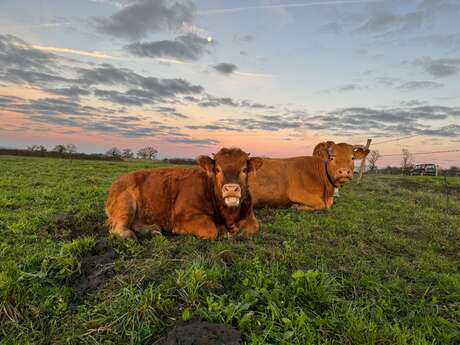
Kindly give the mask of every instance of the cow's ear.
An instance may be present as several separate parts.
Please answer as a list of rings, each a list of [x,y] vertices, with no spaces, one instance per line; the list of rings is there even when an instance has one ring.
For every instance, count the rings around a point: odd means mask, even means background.
[[[366,158],[370,151],[371,150],[361,148],[357,148],[353,150],[353,155],[355,159],[360,160]]]
[[[336,156],[335,151],[332,145],[328,145],[327,148],[328,159],[331,160],[333,160],[335,157]]]
[[[263,163],[263,159],[258,157],[254,157],[249,159],[247,165],[248,163],[248,168],[249,172],[254,172],[256,171],[261,167]]]
[[[203,170],[209,174],[213,173],[213,172],[215,165],[215,161],[211,158],[208,156],[199,156],[197,160],[197,161],[199,165]]]

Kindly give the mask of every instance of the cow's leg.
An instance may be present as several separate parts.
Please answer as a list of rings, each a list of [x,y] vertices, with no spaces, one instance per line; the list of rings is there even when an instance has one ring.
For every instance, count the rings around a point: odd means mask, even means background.
[[[212,220],[208,216],[204,215],[199,215],[185,220],[176,225],[173,232],[178,233],[185,233],[192,234],[202,239],[209,240],[215,240],[218,235],[218,230],[216,226]]]
[[[296,204],[292,205],[292,208],[300,211],[313,211],[318,209],[316,208],[314,208],[306,205],[300,204]]]
[[[136,235],[130,228],[135,216],[137,207],[136,202],[129,192],[125,191],[120,194],[107,212],[108,218],[108,222],[110,226],[110,233],[116,234],[124,238],[129,238],[136,239]]]
[[[258,233],[259,231],[259,224],[253,212],[252,212],[245,218],[240,220],[238,224],[238,226],[241,232],[248,235],[253,235]]]
[[[293,203],[292,208],[296,209],[300,211],[311,211],[323,209],[326,207],[324,200],[321,196],[320,191],[308,192],[304,189],[299,188],[293,189],[289,192],[289,200]]]

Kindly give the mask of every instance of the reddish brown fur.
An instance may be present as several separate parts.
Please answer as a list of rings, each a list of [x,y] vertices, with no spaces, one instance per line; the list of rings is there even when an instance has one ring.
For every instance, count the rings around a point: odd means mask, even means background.
[[[280,208],[294,207],[303,210],[317,210],[331,207],[333,203],[334,188],[339,187],[349,181],[352,176],[354,166],[352,158],[361,159],[369,153],[361,149],[353,151],[353,146],[345,143],[337,144],[327,142],[319,144],[315,148],[313,157],[307,156],[282,159],[264,159],[261,168],[254,174],[250,174],[249,181],[250,189],[253,200],[254,207],[270,206]],[[339,174],[343,169],[347,170],[348,177]],[[333,149],[328,151],[329,145]],[[349,168],[352,175],[348,173]]]
[[[327,162],[328,166],[328,170],[334,182],[338,187],[342,186],[353,178],[354,164],[354,160],[360,160],[366,157],[370,151],[354,145],[343,143],[336,144],[332,141],[326,141],[328,142],[323,142],[316,145],[313,151],[313,155],[318,157]],[[340,172],[345,170],[350,173],[349,178],[344,178]]]
[[[116,233],[124,237],[135,237],[135,232],[143,230],[157,231],[162,230],[170,231],[174,233],[190,233],[204,239],[215,239],[220,229],[235,233],[241,231],[249,234],[258,233],[259,226],[253,212],[251,196],[247,190],[247,174],[243,173],[243,169],[256,170],[260,165],[262,160],[255,158],[249,159],[248,155],[239,149],[232,149],[223,149],[216,154],[214,160],[204,155],[198,159],[201,168],[167,168],[143,170],[136,171],[120,177],[112,185],[106,205],[106,212],[111,232]],[[227,207],[222,196],[222,185],[226,179],[224,175],[230,171],[238,172],[237,180],[241,188],[241,200],[238,207]]]

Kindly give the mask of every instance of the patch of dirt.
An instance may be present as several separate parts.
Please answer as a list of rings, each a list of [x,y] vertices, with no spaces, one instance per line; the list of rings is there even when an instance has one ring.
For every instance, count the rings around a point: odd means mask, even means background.
[[[104,223],[104,220],[96,216],[79,216],[72,214],[58,216],[52,224],[46,225],[43,229],[43,231],[56,240],[63,241],[71,241],[75,239],[87,236],[94,236],[98,238],[107,237],[108,235],[108,230]]]
[[[2,208],[9,211],[13,211],[21,209],[21,206],[19,205],[13,204],[10,204],[2,206]]]
[[[114,270],[115,252],[108,242],[106,238],[98,240],[95,245],[86,255],[81,258],[80,265],[80,272],[72,276],[69,280],[68,284],[73,290],[76,296],[80,297],[97,290],[105,285],[115,274]]]
[[[419,191],[425,189],[426,189],[427,186],[425,186],[419,182],[406,179],[401,179],[391,183],[393,187],[397,187],[407,189],[413,191]]]
[[[235,253],[229,250],[226,250],[219,253],[218,253],[217,257],[228,267],[229,267],[233,266],[236,261],[237,261],[239,257],[238,254]]]
[[[171,330],[161,344],[162,345],[239,345],[243,344],[240,331],[229,325],[212,323],[204,321],[192,321],[185,324],[177,326]]]
[[[274,216],[274,210],[267,207],[263,207],[265,208],[255,210],[256,218],[258,219],[259,223],[269,223],[273,220]]]

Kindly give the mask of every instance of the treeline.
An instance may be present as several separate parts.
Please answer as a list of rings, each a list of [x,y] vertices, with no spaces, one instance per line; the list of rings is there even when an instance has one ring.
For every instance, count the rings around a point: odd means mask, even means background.
[[[99,153],[82,153],[77,151],[76,145],[72,144],[63,145],[62,143],[49,150],[44,145],[33,145],[29,146],[25,149],[20,149],[0,148],[0,155],[27,156],[70,159],[93,160],[115,161],[132,160],[136,159],[151,160],[157,160],[158,150],[151,146],[144,147],[135,152],[129,148],[120,149],[116,147],[113,147],[107,150],[105,154]],[[196,164],[196,160],[184,158],[169,158],[161,160],[162,161],[169,164],[192,165]]]
[[[383,168],[378,168],[370,169],[369,168],[368,173],[374,174],[373,173],[379,174],[398,175],[408,175],[410,172],[410,170],[405,169],[401,167],[393,166],[388,166]],[[438,176],[460,176],[460,167],[455,166],[449,167],[451,168],[438,169]]]
[[[388,166],[384,168],[378,168],[377,163],[383,156],[379,152],[378,150],[371,150],[366,160],[367,162],[367,169],[368,173],[374,173],[396,175],[409,175],[415,166],[413,154],[410,153],[408,149],[401,149],[401,166]],[[440,169],[438,166],[438,176],[460,176],[460,167],[454,166],[449,167],[451,168]]]
[[[50,151],[32,151],[24,149],[16,149],[0,148],[0,155],[26,156],[42,157],[55,158],[73,159],[90,160],[118,161],[122,161],[122,158],[112,157],[102,154],[93,153],[89,154],[85,153],[73,153]]]

